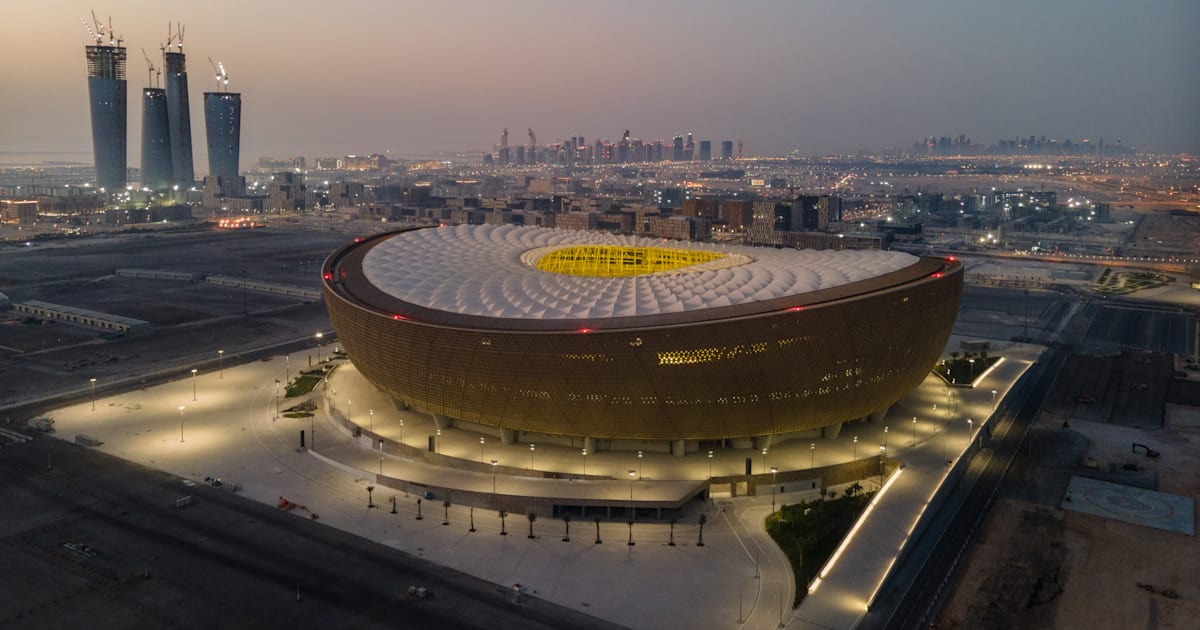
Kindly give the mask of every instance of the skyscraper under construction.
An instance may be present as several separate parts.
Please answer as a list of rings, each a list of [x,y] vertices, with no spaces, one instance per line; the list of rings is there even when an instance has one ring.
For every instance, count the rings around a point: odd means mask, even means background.
[[[194,176],[186,58],[183,52],[183,28],[179,27],[178,32],[171,36],[164,51],[164,69],[166,76],[166,99],[171,158],[173,173],[173,183],[182,187],[191,187],[194,183]]]
[[[86,25],[94,43],[86,47],[89,99],[97,186],[108,191],[120,190],[126,186],[126,131],[127,111],[126,50],[121,39],[116,37],[109,25],[99,24],[93,14],[93,25]]]
[[[169,133],[166,90],[156,87],[146,87],[143,91],[142,149],[141,158],[141,170],[142,186],[154,190],[158,190],[170,187],[174,180],[171,158],[171,149]]]
[[[209,175],[233,179],[238,177],[240,145],[241,94],[225,92],[205,92],[204,97],[204,106],[208,155]]]

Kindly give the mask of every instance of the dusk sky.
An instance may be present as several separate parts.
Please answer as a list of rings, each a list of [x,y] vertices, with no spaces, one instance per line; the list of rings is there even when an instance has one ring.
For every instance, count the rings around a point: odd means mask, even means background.
[[[84,55],[89,40],[80,20],[94,8],[103,22],[110,14],[128,49],[130,166],[139,164],[142,90],[148,78],[141,48],[158,64],[169,20],[185,23],[197,175],[205,173],[202,92],[215,89],[208,56],[227,65],[231,90],[244,94],[242,165],[252,164],[260,155],[313,157],[389,152],[394,158],[440,150],[485,151],[508,126],[513,143],[524,143],[529,126],[544,144],[573,134],[616,141],[625,128],[646,141],[694,131],[698,140],[742,139],[748,155],[821,154],[908,145],[924,136],[965,134],[982,144],[1029,134],[1079,141],[1087,137],[1162,151],[1200,152],[1200,4],[1193,0],[1015,0],[1002,2],[809,0],[727,2],[700,0],[624,2],[524,1],[423,2],[339,0],[161,2],[157,0],[112,0],[107,5],[70,1],[17,0],[5,3],[0,72],[0,152],[91,151]]]

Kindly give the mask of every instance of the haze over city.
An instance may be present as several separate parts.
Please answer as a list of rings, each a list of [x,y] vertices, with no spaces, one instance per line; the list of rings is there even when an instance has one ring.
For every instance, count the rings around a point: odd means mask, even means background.
[[[496,142],[501,128],[534,128],[545,142],[576,135],[617,140],[624,129],[645,140],[668,139],[675,133],[744,140],[747,155],[830,154],[908,145],[923,137],[964,133],[980,143],[1033,135],[1115,143],[1168,152],[1200,150],[1200,126],[1193,108],[1200,99],[1200,65],[1192,30],[1200,21],[1200,7],[1193,2],[1016,2],[963,5],[956,2],[815,2],[491,3],[291,2],[284,9],[267,3],[206,2],[162,3],[124,0],[98,5],[89,2],[21,3],[6,8],[7,33],[0,45],[7,62],[0,72],[9,97],[0,102],[0,151],[88,153],[90,145],[82,50],[89,41],[80,18],[110,18],[129,51],[130,119],[141,116],[135,96],[148,79],[141,48],[156,60],[170,21],[185,24],[193,97],[214,88],[206,57],[222,62],[231,74],[230,89],[245,93],[243,156],[379,153],[400,157],[455,150],[476,155]],[[138,161],[139,129],[130,124],[130,164]],[[198,142],[197,164],[204,165],[204,147]]]

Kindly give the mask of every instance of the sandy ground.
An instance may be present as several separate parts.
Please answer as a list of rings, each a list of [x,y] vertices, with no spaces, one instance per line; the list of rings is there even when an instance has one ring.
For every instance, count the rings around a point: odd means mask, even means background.
[[[1143,429],[1072,420],[1070,428],[1043,422],[1032,435],[1028,461],[1013,465],[1019,486],[995,504],[981,537],[936,625],[940,628],[1200,628],[1200,584],[1194,578],[1195,567],[1200,567],[1200,538],[1060,509],[1057,507],[1071,473],[1132,485],[1147,485],[1159,491],[1200,498],[1200,471],[1195,464],[1200,430],[1187,421],[1172,425],[1172,418],[1193,416],[1195,407],[1170,413],[1163,429]],[[1130,452],[1131,442],[1145,443],[1162,454],[1157,460]],[[1124,463],[1136,463],[1142,470],[1131,472],[1120,471]],[[1179,594],[1177,599],[1162,595],[1166,589]],[[1090,460],[1097,468],[1082,466]]]

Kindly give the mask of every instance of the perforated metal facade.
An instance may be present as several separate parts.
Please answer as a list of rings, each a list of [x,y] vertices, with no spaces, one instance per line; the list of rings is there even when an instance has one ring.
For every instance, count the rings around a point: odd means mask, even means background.
[[[758,303],[708,309],[698,312],[569,322],[503,319],[447,313],[404,303],[378,290],[362,277],[361,259],[372,246],[393,235],[381,235],[336,251],[323,266],[326,303],[340,339],[359,371],[376,386],[419,409],[483,425],[555,435],[636,439],[714,439],[777,434],[823,427],[883,409],[916,388],[941,353],[958,310],[962,289],[962,265],[951,260],[925,257],[905,269],[847,285]]]

